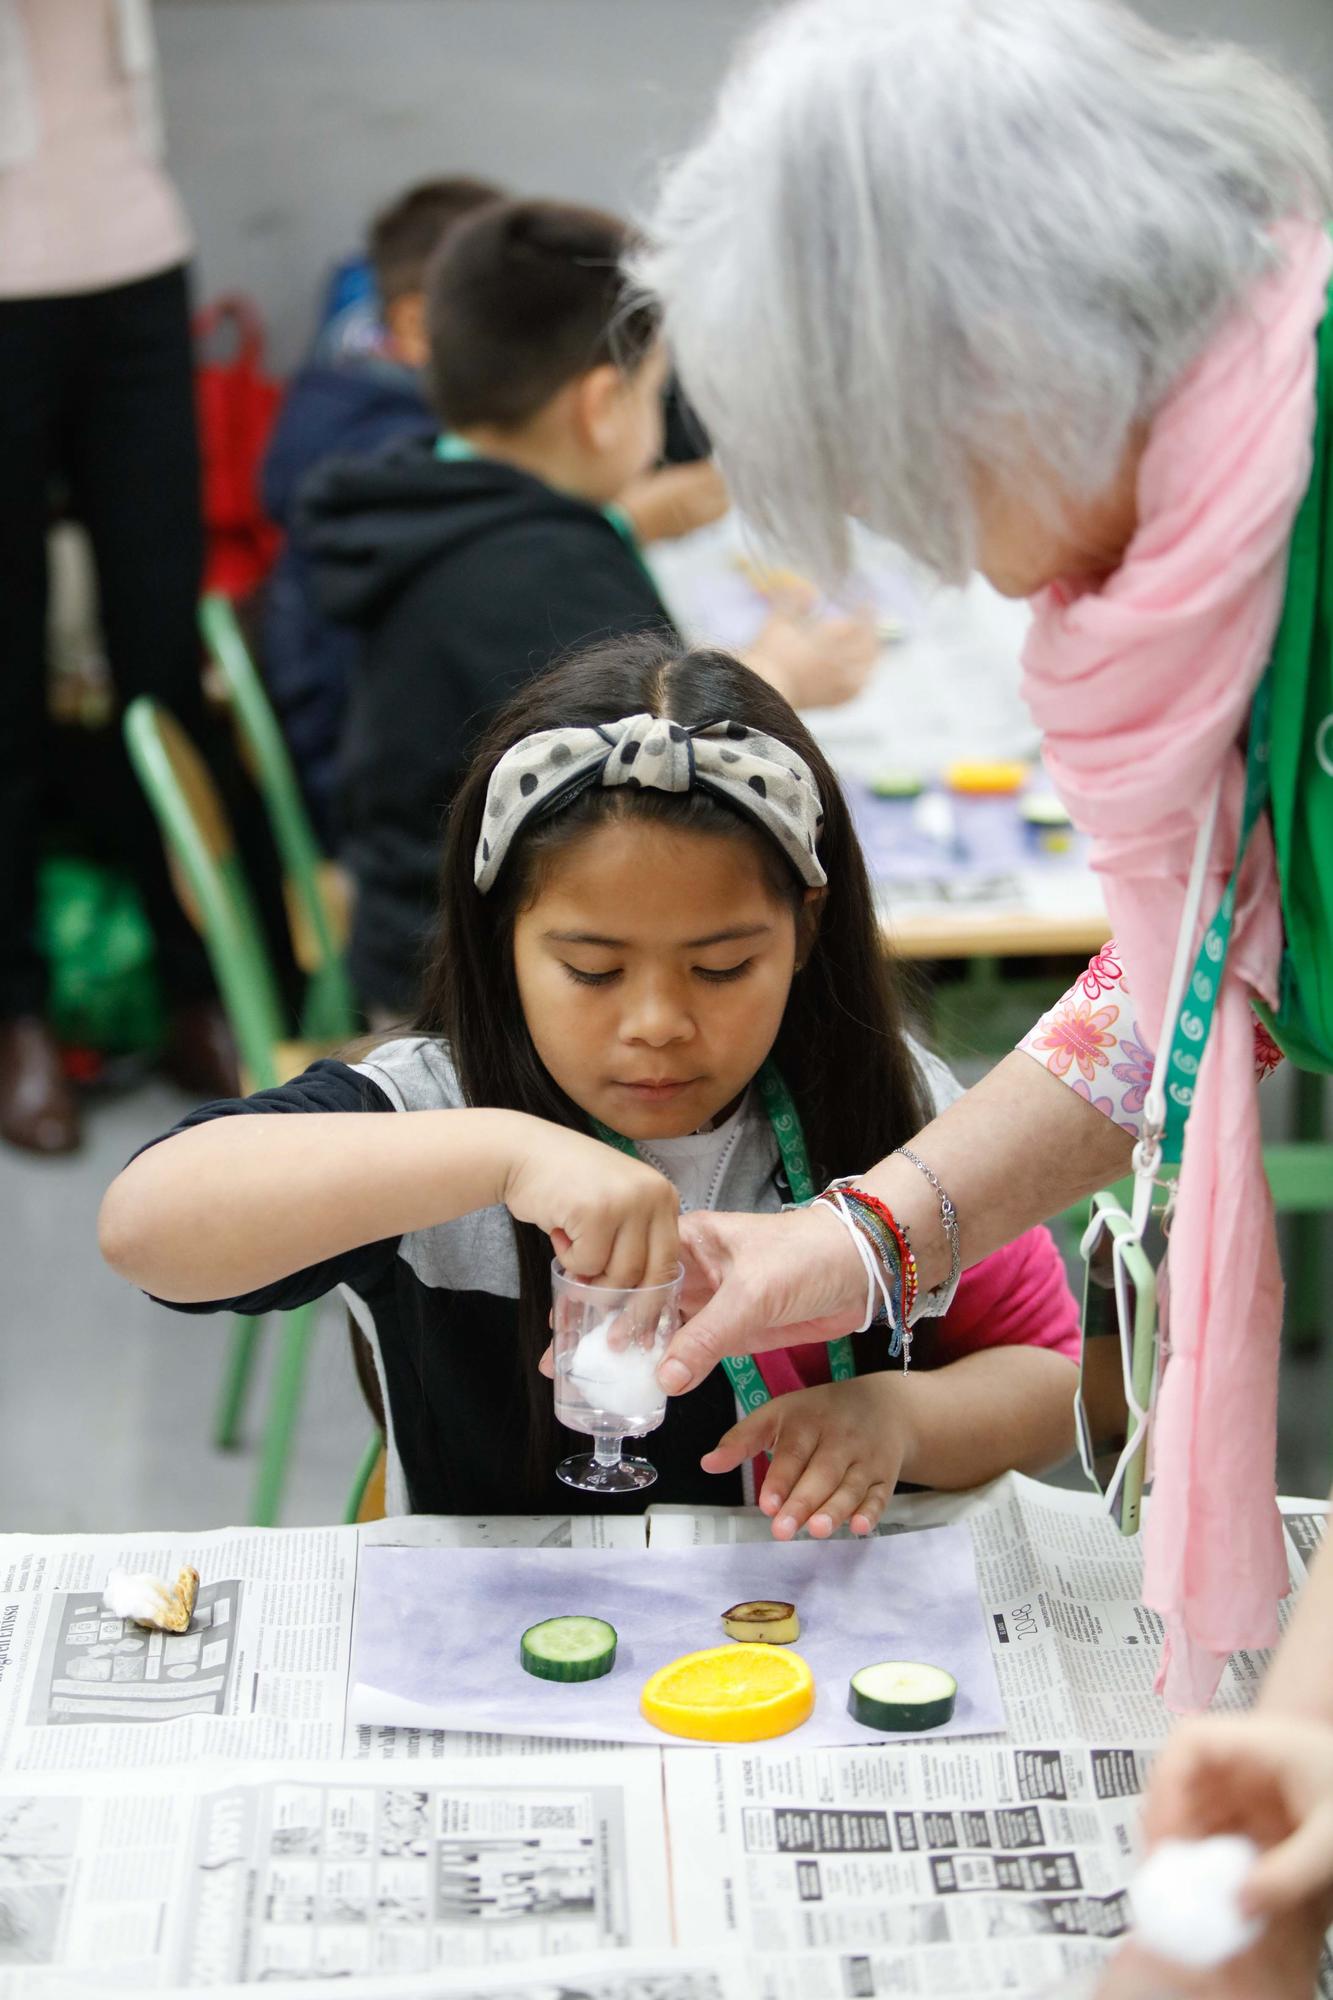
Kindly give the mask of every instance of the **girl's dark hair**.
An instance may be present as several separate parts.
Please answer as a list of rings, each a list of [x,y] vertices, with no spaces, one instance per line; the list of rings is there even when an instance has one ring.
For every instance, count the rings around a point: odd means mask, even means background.
[[[776,890],[801,907],[805,888],[773,840],[721,801],[699,788],[683,794],[592,786],[564,810],[523,830],[489,895],[479,894],[472,876],[489,778],[500,757],[525,736],[544,729],[596,725],[641,712],[664,716],[693,729],[728,719],[766,733],[800,754],[814,775],[825,815],[818,850],[829,881],[819,912],[817,936],[793,982],[773,1053],[802,1119],[815,1182],[866,1169],[924,1123],[925,1095],[904,1035],[897,983],[880,937],[864,861],[841,788],[821,750],[787,702],[761,678],[720,650],[684,650],[668,635],[652,632],[604,642],[569,659],[515,696],[487,728],[452,807],[443,857],[441,922],[416,1029],[448,1043],[468,1104],[524,1111],[574,1130],[591,1131],[590,1119],[558,1087],[537,1056],[520,1004],[512,945],[515,918],[537,892],[545,857],[607,819],[633,816],[663,825],[750,840],[757,848]],[[549,1475],[556,1438],[549,1386],[534,1367],[549,1338],[551,1244],[534,1225],[514,1223],[520,1282],[521,1345],[529,1391],[529,1475],[535,1492]]]

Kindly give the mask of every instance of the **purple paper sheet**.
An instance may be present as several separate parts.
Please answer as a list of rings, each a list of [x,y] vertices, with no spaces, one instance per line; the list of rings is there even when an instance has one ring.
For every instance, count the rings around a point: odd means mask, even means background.
[[[955,1717],[933,1736],[1002,1731],[1005,1718],[978,1593],[970,1533],[963,1525],[855,1542],[771,1544],[652,1550],[366,1548],[360,1558],[352,1667],[351,1721],[361,1724],[391,1724],[601,1741],[675,1744],[639,1716],[639,1693],[652,1672],[683,1653],[726,1643],[719,1616],[733,1602],[773,1596],[797,1604],[803,1631],[795,1648],[812,1668],[818,1690],[815,1712],[796,1734],[811,1747],[868,1743],[885,1738],[851,1720],[846,1708],[850,1675],[865,1664],[894,1659],[924,1661],[948,1669],[960,1686]],[[603,1617],[617,1629],[616,1668],[602,1680],[576,1684],[544,1683],[518,1664],[523,1629],[547,1617],[576,1613]]]

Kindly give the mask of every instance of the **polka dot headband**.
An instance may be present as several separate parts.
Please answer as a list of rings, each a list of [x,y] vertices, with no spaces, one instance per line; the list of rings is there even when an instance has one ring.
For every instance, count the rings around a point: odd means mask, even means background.
[[[562,811],[591,786],[644,788],[682,794],[696,787],[713,794],[759,826],[776,842],[807,886],[822,887],[828,879],[815,851],[824,816],[818,789],[805,760],[774,737],[734,722],[722,721],[695,730],[646,713],[602,725],[539,731],[519,741],[499,760],[490,778],[481,835],[474,859],[474,881],[483,894],[491,889],[517,836],[527,824]]]

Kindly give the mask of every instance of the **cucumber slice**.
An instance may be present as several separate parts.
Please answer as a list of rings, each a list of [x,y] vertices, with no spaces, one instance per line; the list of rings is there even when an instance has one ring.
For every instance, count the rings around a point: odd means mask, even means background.
[[[731,1639],[744,1643],[790,1644],[799,1638],[801,1627],[795,1605],[787,1601],[769,1600],[750,1600],[735,1605],[722,1614],[723,1629]]]
[[[954,1712],[958,1684],[950,1674],[934,1665],[899,1661],[873,1664],[859,1670],[851,1677],[848,1709],[854,1720],[869,1728],[895,1732],[918,1731],[939,1727],[950,1719]]]
[[[566,1615],[547,1619],[523,1631],[519,1656],[524,1670],[541,1679],[562,1682],[581,1682],[603,1677],[611,1672],[616,1658],[617,1635],[613,1626],[599,1618],[583,1615]]]

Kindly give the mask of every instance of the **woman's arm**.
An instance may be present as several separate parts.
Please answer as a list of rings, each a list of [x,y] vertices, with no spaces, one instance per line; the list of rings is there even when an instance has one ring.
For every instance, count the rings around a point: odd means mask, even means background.
[[[1015,1051],[910,1142],[953,1198],[958,1217],[964,1266],[970,1266],[1022,1232],[1129,1171],[1133,1142],[1130,1135],[1023,1052]],[[860,1259],[837,1218],[821,1203],[812,1211],[772,1217],[692,1215],[681,1228],[687,1268],[686,1309],[693,1314],[674,1339],[660,1379],[672,1394],[692,1387],[726,1354],[758,1352],[806,1340],[828,1339],[862,1323],[867,1285]],[[894,1155],[860,1176],[863,1184],[887,1203],[910,1234],[924,1290],[932,1289],[948,1277],[950,1256],[933,1187],[907,1159]]]
[[[668,1280],[678,1262],[678,1198],[662,1175],[594,1140],[521,1113],[499,1110],[445,1109],[221,1117],[178,1133],[133,1159],[107,1191],[98,1221],[101,1249],[113,1269],[161,1299],[185,1303],[241,1297],[341,1253],[503,1202],[515,1217],[546,1229],[568,1269],[615,1285]]]
[[[1133,1137],[1023,1052],[1015,1050],[909,1143],[949,1193],[957,1211],[964,1268],[970,1267],[1030,1227],[1053,1216],[1130,1171]],[[938,1197],[923,1175],[907,1159],[894,1154],[862,1178],[909,1228],[924,1290],[932,1288],[948,1277],[949,1249],[940,1223]]]

